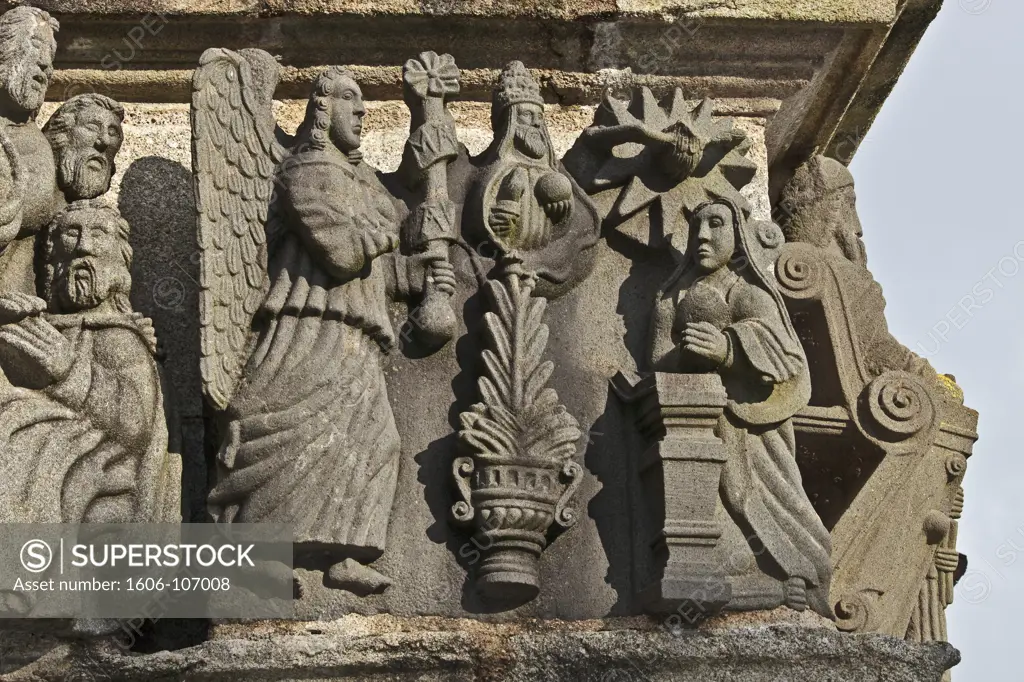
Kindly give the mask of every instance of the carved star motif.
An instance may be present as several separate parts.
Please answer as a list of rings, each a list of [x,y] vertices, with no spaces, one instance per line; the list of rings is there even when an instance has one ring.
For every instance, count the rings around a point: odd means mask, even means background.
[[[733,119],[713,117],[713,102],[707,98],[690,111],[680,89],[675,90],[666,108],[662,107],[648,87],[642,87],[628,103],[608,95],[595,116],[595,123],[587,132],[585,143],[592,147],[605,147],[607,151],[588,182],[581,182],[592,194],[622,186],[608,217],[611,225],[619,225],[638,213],[657,204],[665,221],[663,228],[666,233],[675,229],[677,220],[684,210],[692,210],[716,196],[728,197],[742,206],[748,205],[739,190],[750,182],[756,173],[757,165],[745,156],[752,144],[744,132],[734,127]],[[680,160],[687,149],[691,159],[691,166]]]
[[[403,78],[412,90],[423,100],[428,96],[448,98],[458,93],[460,88],[459,77],[459,70],[456,65],[453,57],[449,54],[438,55],[432,51],[420,53],[419,59],[409,59],[405,64]]]

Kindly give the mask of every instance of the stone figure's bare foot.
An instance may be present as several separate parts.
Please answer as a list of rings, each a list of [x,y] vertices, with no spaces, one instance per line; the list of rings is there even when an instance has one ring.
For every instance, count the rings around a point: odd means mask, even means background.
[[[331,566],[328,572],[326,583],[328,587],[349,591],[359,596],[366,596],[370,594],[379,594],[385,591],[392,583],[391,579],[377,571],[350,558]]]

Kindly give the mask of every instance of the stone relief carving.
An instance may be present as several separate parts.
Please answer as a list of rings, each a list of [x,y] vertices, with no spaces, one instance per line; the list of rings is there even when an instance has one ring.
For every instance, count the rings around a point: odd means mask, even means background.
[[[547,128],[539,85],[521,62],[511,62],[501,73],[492,97],[491,118],[494,136],[490,146],[467,164],[475,169],[463,182],[468,189],[463,219],[463,233],[471,245],[482,251],[497,251],[498,270],[489,276],[499,280],[505,267],[536,274],[536,295],[552,298],[564,295],[588,275],[593,265],[594,247],[600,235],[601,220],[596,207],[558,159]],[[479,249],[482,243],[495,249]]]
[[[67,99],[40,131],[36,121],[51,75],[58,23],[42,10],[19,6],[0,17],[0,295],[0,439],[6,481],[0,487],[0,519],[9,522],[175,522],[181,520],[180,497],[181,462],[168,434],[162,376],[152,323],[130,305],[132,249],[129,243],[130,227],[116,209],[97,198],[108,192],[122,138],[123,107],[104,95],[86,94]]]
[[[577,175],[607,211],[606,225],[647,246],[671,249],[677,266],[658,291],[652,316],[646,378],[620,373],[612,384],[622,399],[635,405],[637,423],[652,445],[634,464],[655,528],[650,542],[654,569],[640,588],[640,598],[652,611],[682,611],[695,620],[721,609],[753,609],[786,606],[829,613],[830,543],[828,534],[804,493],[796,462],[792,416],[806,404],[811,390],[804,353],[770,274],[782,234],[775,224],[749,220],[750,206],[740,191],[753,177],[756,167],[745,155],[751,143],[730,119],[712,118],[713,102],[706,100],[690,111],[677,90],[664,109],[648,89],[638,89],[627,104],[609,94],[569,155]]]
[[[827,595],[831,572],[829,535],[805,494],[797,464],[792,418],[809,400],[811,387],[805,356],[771,276],[772,253],[759,241],[768,224],[752,230],[742,208],[724,197],[698,206],[690,216],[689,236],[676,246],[676,234],[671,235],[680,265],[660,289],[652,319],[650,368],[656,371],[655,388],[665,436],[655,447],[654,457],[663,471],[664,490],[650,491],[665,499],[664,537],[655,551],[666,556],[662,576],[650,590],[654,608],[684,608],[700,615],[719,608],[742,609],[773,608],[780,605],[829,613]],[[685,478],[696,479],[687,485],[704,490],[699,510],[669,503],[681,492],[676,486]],[[638,397],[637,385],[622,393],[632,401]]]
[[[795,444],[791,418],[810,398],[810,380],[804,355],[782,300],[770,278],[771,259],[765,259],[757,232],[750,232],[742,209],[726,198],[698,207],[690,219],[690,234],[685,247],[678,249],[683,263],[663,287],[653,317],[651,366],[654,370],[688,374],[711,372],[720,373],[728,401],[715,433],[726,444],[727,458],[721,469],[719,496],[727,514],[719,514],[723,535],[718,547],[734,572],[730,580],[735,605],[763,608],[783,604],[801,610],[809,604],[820,612],[828,612],[826,596],[831,573],[829,536],[805,494],[795,459]]]
[[[207,399],[222,412],[220,477],[209,498],[212,511],[223,522],[287,522],[296,525],[298,552],[322,552],[329,560],[325,582],[362,595],[386,590],[391,580],[368,565],[385,551],[387,529],[398,473],[400,444],[384,380],[381,358],[397,344],[387,305],[392,298],[422,293],[429,277],[439,293],[450,296],[455,286],[450,264],[433,249],[409,258],[397,253],[402,206],[391,197],[359,151],[365,109],[360,89],[348,72],[334,66],[316,78],[305,118],[294,141],[277,131],[271,108],[279,67],[267,52],[211,49],[205,53],[193,80],[193,158],[202,260],[202,372]]]
[[[780,207],[788,243],[781,249],[775,276],[811,361],[814,392],[810,406],[797,415],[798,442],[806,443],[802,460],[807,487],[832,536],[834,572],[831,597],[840,630],[877,631],[920,641],[945,638],[944,610],[952,597],[952,581],[961,560],[955,549],[956,521],[962,508],[961,482],[976,434],[977,413],[963,406],[963,396],[952,377],[937,375],[930,365],[894,339],[887,329],[882,291],[867,268],[861,226],[856,211],[853,178],[842,163],[817,156],[799,168],[782,193]],[[822,452],[835,452],[843,461],[825,461]]]
[[[880,290],[867,270],[859,225],[849,213],[853,182],[826,162],[800,171],[783,197],[793,208],[784,227],[754,219],[744,194],[755,173],[750,141],[732,120],[715,117],[710,99],[690,109],[678,91],[664,104],[641,88],[625,103],[609,94],[562,164],[554,153],[539,85],[522,63],[512,61],[501,73],[492,99],[493,142],[475,158],[459,143],[448,103],[460,91],[460,73],[452,57],[425,51],[405,64],[402,81],[412,124],[396,174],[381,174],[361,160],[363,97],[350,73],[334,67],[317,77],[304,120],[293,138],[277,126],[271,106],[281,67],[261,50],[210,50],[204,56],[193,80],[193,157],[202,264],[202,371],[206,398],[219,414],[219,478],[208,499],[216,519],[229,522],[282,521],[299,526],[299,553],[322,563],[326,584],[363,596],[382,593],[391,580],[371,565],[385,552],[402,445],[384,377],[385,357],[398,345],[390,303],[409,301],[408,320],[426,354],[438,352],[467,326],[457,287],[451,248],[462,249],[463,287],[475,277],[483,297],[483,344],[472,364],[477,402],[457,410],[452,519],[486,547],[472,575],[486,598],[520,605],[539,594],[541,557],[555,530],[577,521],[572,501],[584,478],[576,457],[581,426],[549,384],[556,367],[548,355],[547,307],[583,283],[591,271],[602,226],[676,258],[653,306],[644,377],[622,373],[612,382],[651,449],[630,455],[652,529],[649,565],[636,594],[651,611],[806,607],[839,620],[841,628],[941,632],[932,605],[942,601],[955,547],[950,545],[969,416],[957,436],[944,420],[956,403],[928,364],[899,345],[885,329]],[[824,462],[820,438],[858,436],[855,458],[944,451],[942,493],[915,500],[926,542],[899,538],[921,570],[906,590],[869,577],[879,564],[877,527],[842,520],[855,505],[886,509],[885,493],[852,489],[840,502],[821,486],[850,463]],[[909,471],[884,474],[897,482],[933,475]],[[921,594],[920,601],[890,606],[894,594]],[[904,613],[902,625],[881,613]]]
[[[123,141],[124,108],[109,97],[96,93],[86,93],[70,98],[55,111],[42,130],[54,152],[58,186],[68,201],[98,198],[109,190],[112,177],[116,170],[115,159]]]
[[[462,76],[452,55],[423,52],[405,63],[401,83],[412,122],[397,173],[382,173],[362,159],[364,97],[351,72],[333,66],[316,77],[303,122],[293,137],[276,124],[273,102],[282,67],[265,51],[210,49],[194,74],[191,109],[192,151],[201,278],[201,370],[204,398],[216,414],[216,475],[208,507],[219,522],[284,522],[297,527],[297,565],[322,570],[325,585],[355,594],[313,602],[319,618],[341,609],[407,615],[515,612],[507,618],[609,616],[677,612],[696,620],[720,610],[813,609],[847,632],[883,632],[918,642],[946,639],[945,610],[965,561],[956,549],[965,471],[977,424],[956,384],[898,342],[887,330],[882,292],[868,269],[851,176],[842,165],[819,156],[800,168],[782,196],[783,226],[754,219],[747,199],[758,168],[751,139],[707,99],[691,109],[678,89],[663,103],[644,87],[623,102],[609,92],[563,161],[555,151],[540,84],[520,61],[506,65],[493,92],[490,146],[474,158],[460,142],[449,103],[460,94]],[[182,463],[172,447],[154,325],[131,307],[131,226],[101,197],[109,191],[123,137],[124,107],[101,94],[71,97],[41,127],[36,120],[52,75],[58,23],[43,10],[19,6],[0,17],[0,471],[0,522],[178,522]],[[442,570],[453,580],[433,602],[395,593],[384,555],[395,547],[393,522],[423,518],[394,514],[406,437],[388,368],[400,338],[411,362],[433,363],[425,392],[452,383],[451,433],[423,428],[454,461],[416,456],[424,498],[401,502],[451,517],[424,532],[446,559],[423,571],[428,589]],[[618,364],[572,366],[586,325],[620,322],[593,316],[599,299],[657,258],[675,259],[653,302],[642,375],[623,370],[611,380],[616,397],[574,386]],[[584,473],[583,424],[621,407],[647,448],[618,452],[641,494],[635,498],[593,495],[607,481]],[[605,551],[604,583],[566,592],[587,606],[576,612],[541,591],[543,574],[562,578]],[[613,531],[640,526],[645,532],[642,562]],[[457,596],[460,568],[468,569],[487,606]],[[560,531],[581,526],[594,540],[549,549]],[[599,514],[644,517],[638,526],[587,524]],[[481,549],[470,568],[456,560],[453,540]],[[600,238],[614,234],[636,243],[610,257]],[[112,623],[76,623],[77,634],[110,634]],[[410,340],[395,327],[404,316],[414,333]],[[469,400],[454,384],[469,376]],[[624,256],[604,271],[595,262]]]
[[[593,124],[584,130],[565,158],[566,166],[599,206],[606,225],[639,242],[654,247],[663,247],[665,238],[677,228],[684,208],[692,209],[706,201],[710,195],[728,197],[743,203],[739,190],[752,180],[758,166],[746,157],[751,145],[745,134],[735,127],[732,119],[712,117],[713,103],[708,99],[689,111],[681,89],[675,90],[664,109],[648,87],[635,90],[629,102],[622,102],[609,91],[596,112]]]
[[[444,105],[459,92],[459,71],[451,55],[439,55],[428,51],[406,62],[403,72],[403,94],[411,115],[410,135],[404,150],[403,167],[400,172],[411,186],[419,189],[422,196],[410,225],[416,231],[407,238],[416,251],[429,253],[439,263],[448,263],[449,246],[457,240],[455,214],[456,208],[448,193],[448,165],[459,156],[460,148],[456,135],[454,120]],[[457,321],[449,299],[453,292],[428,280],[417,314],[412,320],[426,345],[433,348],[443,345],[455,335]]]
[[[558,258],[558,254],[581,253],[595,244],[598,220],[591,204],[558,163],[545,124],[539,86],[521,62],[511,62],[501,74],[493,95],[492,120],[495,130],[494,141],[482,157],[483,174],[473,189],[479,204],[471,203],[471,222],[497,250],[496,263],[486,287],[493,310],[484,314],[487,340],[478,387],[481,401],[460,415],[459,441],[468,455],[455,459],[453,472],[461,498],[451,512],[458,523],[471,523],[487,550],[475,578],[484,596],[518,602],[530,600],[539,592],[539,559],[553,523],[568,529],[578,518],[569,504],[582,479],[584,470],[573,459],[581,433],[577,420],[560,403],[556,391],[546,386],[555,364],[543,360],[549,330],[543,319],[548,297],[564,292],[574,281],[572,272]]]
[[[43,299],[15,291],[0,297],[0,364],[4,378],[0,393],[0,449],[6,480],[0,488],[0,519],[9,522],[177,522],[181,519],[180,500],[181,463],[178,455],[169,452],[159,366],[155,360],[156,341],[151,322],[132,310],[129,300],[132,250],[128,242],[129,226],[116,211],[99,200],[81,200],[73,203],[50,224],[45,238]]]
[[[53,149],[35,121],[43,102],[53,69],[52,64],[56,46],[55,35],[60,26],[49,14],[36,8],[17,7],[0,16],[0,147],[0,177],[5,181],[0,188],[0,247],[4,248],[0,260],[0,292],[20,292],[33,295],[37,293],[34,260],[36,235],[63,209],[64,199],[57,185]]]

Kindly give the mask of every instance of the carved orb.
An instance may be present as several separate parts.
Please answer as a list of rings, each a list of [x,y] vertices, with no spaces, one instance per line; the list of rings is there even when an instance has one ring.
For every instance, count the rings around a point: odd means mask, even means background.
[[[680,302],[676,310],[676,329],[681,330],[688,324],[699,322],[709,322],[719,329],[723,329],[728,323],[730,318],[729,307],[724,297],[714,288],[702,282],[697,282]]]
[[[549,172],[538,179],[535,188],[535,196],[542,205],[562,201],[568,200],[572,198],[572,188],[571,183],[565,176],[560,173],[554,172]]]

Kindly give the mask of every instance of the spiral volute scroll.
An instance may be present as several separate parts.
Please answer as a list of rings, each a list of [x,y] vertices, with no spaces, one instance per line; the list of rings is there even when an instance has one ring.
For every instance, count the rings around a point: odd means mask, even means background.
[[[451,509],[451,514],[454,521],[459,524],[466,524],[474,518],[475,511],[472,505],[472,493],[470,478],[475,468],[475,463],[471,457],[459,457],[454,460],[452,468],[460,499],[454,503]]]
[[[815,248],[805,244],[791,243],[782,247],[776,262],[776,277],[781,293],[786,297],[792,299],[821,299],[826,266],[821,262]]]
[[[575,508],[569,506],[571,501],[580,485],[583,478],[583,468],[577,463],[570,460],[565,463],[562,470],[562,475],[569,481],[555,508],[555,521],[564,528],[568,528],[574,525],[578,519],[578,514]]]
[[[901,442],[929,432],[936,425],[937,411],[931,393],[915,375],[901,371],[888,371],[877,377],[867,386],[862,394],[861,424],[869,436],[888,442]]]
[[[959,453],[953,453],[947,457],[945,464],[947,475],[951,481],[964,474],[967,464],[967,460],[965,456]]]
[[[882,592],[874,590],[863,590],[847,594],[836,603],[834,610],[836,617],[836,626],[838,630],[845,632],[866,632],[875,629],[872,620],[874,603]]]

